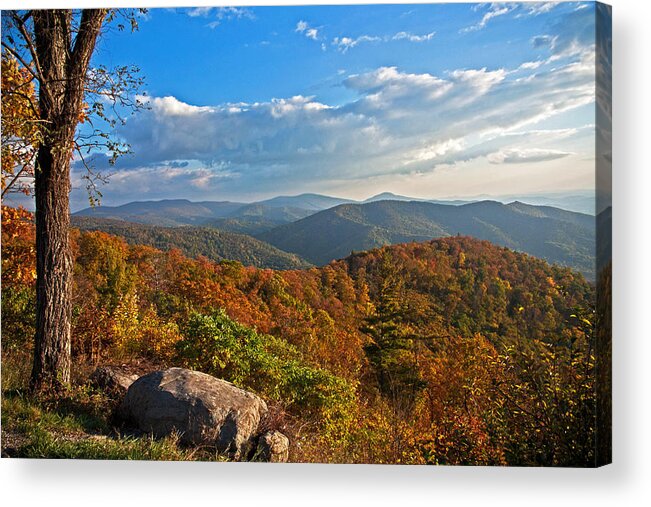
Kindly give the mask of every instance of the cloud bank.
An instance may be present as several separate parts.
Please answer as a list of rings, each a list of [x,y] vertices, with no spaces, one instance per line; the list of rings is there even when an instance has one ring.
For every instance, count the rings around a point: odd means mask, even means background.
[[[595,102],[595,47],[589,35],[560,30],[531,39],[532,46],[547,54],[540,60],[521,63],[513,68],[457,68],[438,74],[409,72],[397,66],[384,66],[353,75],[338,75],[339,83],[353,98],[342,104],[328,104],[311,95],[299,95],[252,103],[228,103],[213,105],[190,105],[172,96],[150,98],[150,110],[132,119],[117,132],[132,148],[134,155],[120,160],[112,171],[111,190],[127,199],[142,193],[154,198],[176,195],[204,197],[277,194],[344,189],[362,181],[394,181],[398,178],[417,179],[471,165],[473,177],[501,168],[539,167],[546,163],[559,163],[578,156],[577,143],[589,150],[591,141],[585,139],[593,125],[577,128],[540,128],[541,124]],[[311,39],[319,36],[317,29],[300,20],[294,30]],[[342,38],[336,43],[347,49],[367,40]],[[107,158],[98,154],[93,160],[101,170]],[[415,35],[400,31],[394,38],[407,40]],[[539,4],[530,14],[550,8]],[[82,171],[78,163],[74,174],[78,178]],[[432,38],[434,33],[417,37]]]

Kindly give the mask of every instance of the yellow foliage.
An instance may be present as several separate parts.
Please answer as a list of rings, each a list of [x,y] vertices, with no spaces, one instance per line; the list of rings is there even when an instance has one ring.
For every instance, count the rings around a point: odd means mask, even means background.
[[[127,295],[121,296],[111,318],[110,331],[112,344],[118,354],[122,357],[126,355],[130,355],[139,349],[139,336],[138,299],[136,295],[127,294]]]
[[[140,341],[145,352],[152,354],[157,358],[167,361],[171,360],[175,352],[175,344],[182,339],[178,326],[175,322],[165,322],[160,320],[154,308],[150,306],[141,317],[140,324]]]
[[[2,165],[2,174],[1,183],[3,194],[8,185],[12,185],[15,189],[19,189],[25,193],[29,193],[29,186],[25,184],[18,186],[14,178],[20,171],[22,176],[33,176],[33,160],[41,136],[39,127],[35,89],[30,72],[19,64],[15,59],[6,53],[2,54],[2,115],[1,119],[2,127],[2,146],[1,151]]]
[[[130,357],[138,354],[150,357],[157,360],[167,361],[171,360],[175,352],[175,345],[182,337],[176,323],[162,321],[156,313],[154,308],[150,306],[143,311],[140,310],[138,305],[139,299],[137,295],[128,294],[121,298],[111,317],[110,333],[115,354],[121,357]]]

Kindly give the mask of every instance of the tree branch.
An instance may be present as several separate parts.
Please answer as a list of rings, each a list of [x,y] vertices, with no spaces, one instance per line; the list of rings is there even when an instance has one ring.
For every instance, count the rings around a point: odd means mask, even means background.
[[[4,198],[5,194],[10,190],[19,178],[24,171],[28,168],[28,164],[24,164],[21,168],[14,176],[8,185],[3,189],[1,194],[0,197]]]
[[[17,52],[10,46],[3,41],[2,41],[1,45],[13,55],[28,71],[31,75],[41,83],[41,79],[31,68],[24,60],[21,55]]]
[[[19,17],[16,11],[12,11],[12,17],[28,48],[38,75],[34,75],[39,81],[40,86],[49,94],[50,94],[38,56],[36,49],[30,35],[25,27],[25,23],[31,15],[31,11],[28,12],[24,18]],[[21,62],[25,67],[30,68],[28,65],[25,65],[21,58]]]
[[[70,64],[71,66],[69,75],[71,79],[79,79],[83,78],[87,68],[94,49],[96,39],[99,33],[104,19],[108,12],[108,9],[83,9],[79,30],[75,39],[74,46],[72,50]]]

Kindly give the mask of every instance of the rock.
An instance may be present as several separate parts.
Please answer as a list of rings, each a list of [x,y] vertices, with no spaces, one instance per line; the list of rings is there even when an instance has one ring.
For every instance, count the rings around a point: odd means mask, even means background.
[[[260,436],[255,454],[255,460],[260,461],[279,463],[283,463],[287,462],[289,455],[289,441],[288,437],[278,431],[270,431]]]
[[[266,403],[256,395],[236,387],[232,384],[203,373],[180,368],[172,368],[162,371],[157,371],[141,377],[130,386],[120,408],[120,415],[125,419],[135,424],[140,430],[151,433],[158,438],[177,432],[180,436],[180,443],[194,445],[210,445],[238,460],[248,449],[251,437],[256,433],[261,419],[267,412]]]
[[[138,379],[138,375],[131,374],[123,368],[110,366],[103,366],[97,368],[88,379],[91,385],[100,389],[117,398],[123,397],[132,383]]]

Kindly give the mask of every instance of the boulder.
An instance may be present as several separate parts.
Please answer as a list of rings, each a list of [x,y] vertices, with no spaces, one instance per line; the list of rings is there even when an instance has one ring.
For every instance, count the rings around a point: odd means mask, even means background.
[[[181,443],[192,445],[210,445],[236,459],[243,455],[249,449],[251,437],[256,433],[261,419],[267,412],[267,405],[258,396],[239,388],[228,382],[203,373],[180,368],[171,368],[166,370],[153,372],[137,379],[129,388],[119,410],[121,417],[136,425],[138,429],[152,434],[157,437],[163,437],[175,433],[179,434]]]
[[[278,431],[269,431],[260,436],[255,454],[255,460],[260,461],[279,463],[283,463],[287,462],[289,455],[289,441],[288,437]]]
[[[89,376],[89,381],[91,385],[104,391],[108,394],[117,398],[123,397],[132,383],[138,379],[138,375],[132,374],[125,369],[120,367],[108,366],[100,366]]]

